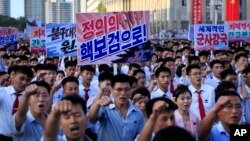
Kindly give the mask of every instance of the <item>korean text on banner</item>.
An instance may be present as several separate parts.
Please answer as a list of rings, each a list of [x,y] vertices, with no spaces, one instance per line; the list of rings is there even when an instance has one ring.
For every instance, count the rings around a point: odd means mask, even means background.
[[[45,50],[45,28],[43,27],[32,27],[30,28],[31,30],[31,35],[30,33],[31,37],[30,40],[31,52],[44,52]]]
[[[17,37],[18,33],[18,29],[13,27],[0,27],[0,48],[5,47],[7,45],[9,45],[13,43],[17,43],[18,38]]]
[[[239,41],[250,42],[250,20],[246,21],[227,21],[229,33],[228,32],[229,40],[230,42]]]
[[[224,50],[228,49],[228,27],[226,24],[222,25],[203,24],[199,24],[201,25],[195,25],[194,30],[194,42],[195,50]]]
[[[150,29],[149,20],[149,11],[131,11],[127,12],[120,12],[98,13],[76,13],[77,35],[77,49],[78,63],[79,65],[90,64],[106,64],[126,62],[137,62],[146,61],[149,59],[151,52],[149,44],[148,46],[150,34],[149,29]]]
[[[76,35],[76,25],[74,24],[47,24],[46,27],[46,52],[47,56],[77,56],[77,52]]]
[[[192,0],[192,23],[195,24],[202,24],[203,12],[203,0]]]

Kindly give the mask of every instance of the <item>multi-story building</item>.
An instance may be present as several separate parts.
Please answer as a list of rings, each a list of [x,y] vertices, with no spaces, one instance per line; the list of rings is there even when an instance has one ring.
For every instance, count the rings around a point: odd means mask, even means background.
[[[45,22],[45,0],[24,0],[24,9],[25,17],[28,18],[41,19],[44,24]]]
[[[10,0],[0,0],[0,15],[10,16]]]
[[[86,11],[89,12],[100,12],[98,9],[99,4],[101,4],[101,0],[87,0],[87,7]]]

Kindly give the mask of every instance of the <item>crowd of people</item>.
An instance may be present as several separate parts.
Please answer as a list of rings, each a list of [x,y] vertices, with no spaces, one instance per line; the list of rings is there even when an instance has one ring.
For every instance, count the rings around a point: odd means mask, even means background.
[[[21,46],[16,50],[7,50],[0,47],[0,141],[101,141],[207,141],[230,141],[230,124],[250,124],[250,69],[249,42],[241,45],[237,42],[229,44],[229,50],[202,51],[195,51],[192,42],[185,40],[169,40],[162,43],[151,43],[152,55],[148,62],[117,64],[117,68],[112,64],[99,64],[78,66],[76,57],[47,57],[43,54],[31,53],[26,46]]]

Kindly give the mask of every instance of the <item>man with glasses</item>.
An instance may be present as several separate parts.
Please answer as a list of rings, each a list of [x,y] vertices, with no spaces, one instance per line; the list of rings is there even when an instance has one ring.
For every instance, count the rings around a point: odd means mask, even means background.
[[[92,105],[89,112],[89,120],[93,122],[94,121],[99,121],[97,141],[130,141],[134,140],[137,135],[142,129],[144,125],[144,117],[141,111],[137,108],[129,101],[131,94],[131,88],[132,84],[131,79],[128,75],[122,74],[118,74],[112,78],[111,83],[111,93],[114,99],[112,100],[107,96],[102,96],[95,102]]]
[[[215,101],[216,99],[216,103],[215,105],[204,119],[201,124],[198,131],[198,137],[200,141],[210,140],[211,141],[229,141],[230,139],[230,134],[229,136],[230,130],[230,125],[235,124],[239,124],[241,118],[242,112],[241,98],[237,92],[229,90],[226,90],[216,94]],[[219,122],[217,122],[214,126],[214,124],[218,119],[219,117]]]
[[[189,65],[186,69],[187,75],[191,82],[191,86],[190,84],[189,89],[191,91],[192,95],[192,103],[190,109],[201,121],[212,108],[214,105],[215,101],[214,96],[215,98],[214,89],[212,86],[204,84],[202,84],[202,79],[200,67],[198,65],[194,64],[195,65]],[[197,109],[199,109],[199,112],[197,112]]]

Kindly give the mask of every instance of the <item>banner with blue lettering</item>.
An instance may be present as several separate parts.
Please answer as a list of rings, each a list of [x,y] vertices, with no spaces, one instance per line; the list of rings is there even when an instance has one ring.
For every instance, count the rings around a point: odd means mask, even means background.
[[[13,27],[0,27],[0,48],[7,46],[12,46],[14,43],[16,47],[17,44],[18,36],[18,29]]]
[[[46,27],[46,52],[47,56],[77,56],[77,52],[76,33],[76,25],[74,24],[47,24]]]
[[[194,44],[195,50],[224,50],[228,49],[228,27],[226,24],[224,25],[203,24],[202,24],[198,24],[194,26]]]
[[[149,11],[130,11],[128,12],[119,12],[97,13],[77,13],[76,18],[77,32],[76,30],[77,38],[77,49],[78,63],[79,65],[92,64],[105,64],[118,63],[129,62],[127,63],[148,61],[150,57],[151,53],[150,44],[149,42],[150,32]]]

